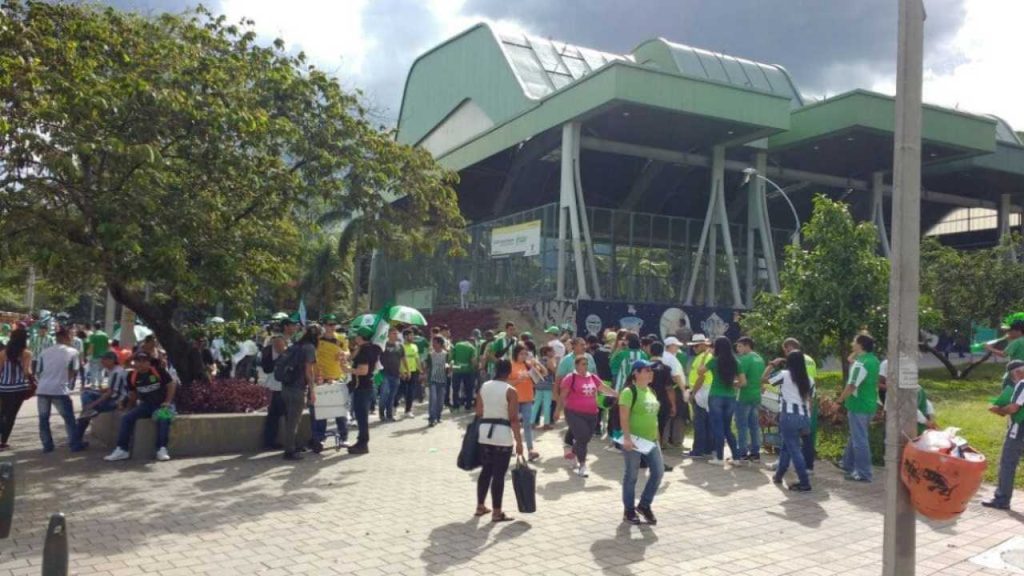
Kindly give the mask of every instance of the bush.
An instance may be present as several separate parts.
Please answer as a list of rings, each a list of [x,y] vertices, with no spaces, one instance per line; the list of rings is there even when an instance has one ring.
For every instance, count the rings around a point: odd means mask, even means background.
[[[186,414],[225,413],[244,413],[259,410],[269,405],[271,392],[266,388],[247,380],[237,379],[218,379],[208,383],[197,381],[180,389],[176,397],[176,406],[179,413]]]

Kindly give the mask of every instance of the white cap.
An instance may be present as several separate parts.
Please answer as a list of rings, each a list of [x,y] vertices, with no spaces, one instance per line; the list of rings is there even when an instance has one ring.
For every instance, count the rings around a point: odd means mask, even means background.
[[[710,345],[711,341],[707,337],[706,335],[699,333],[693,335],[692,339],[689,343],[689,346],[704,345]]]
[[[674,336],[670,336],[664,339],[664,345],[666,348],[670,346],[681,346],[682,342]]]

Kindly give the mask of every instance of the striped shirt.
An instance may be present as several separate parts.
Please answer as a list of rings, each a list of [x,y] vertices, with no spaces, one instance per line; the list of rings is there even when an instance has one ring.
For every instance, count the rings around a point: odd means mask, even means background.
[[[54,338],[48,334],[44,336],[39,334],[37,334],[30,337],[29,342],[29,348],[33,354],[33,358],[39,358],[42,352],[55,344]]]
[[[806,401],[800,396],[799,387],[792,379],[789,370],[782,370],[777,372],[770,377],[769,382],[774,385],[780,385],[780,413],[787,413],[805,416],[810,416],[810,400],[814,395],[814,383],[811,379],[811,388],[810,393]]]
[[[1010,416],[1007,437],[1009,439],[1020,439],[1024,438],[1024,422],[1018,422],[1014,420],[1024,420],[1024,419],[1016,414]],[[1010,398],[1010,405],[1016,405],[1020,407],[1018,413],[1024,410],[1024,379],[1019,382],[1017,382]]]
[[[127,372],[123,366],[118,365],[110,372],[109,379],[109,385],[111,392],[110,398],[116,403],[119,403],[128,396],[128,385]]]
[[[18,392],[28,390],[28,385],[21,361],[11,362],[5,360],[0,368],[0,392]]]

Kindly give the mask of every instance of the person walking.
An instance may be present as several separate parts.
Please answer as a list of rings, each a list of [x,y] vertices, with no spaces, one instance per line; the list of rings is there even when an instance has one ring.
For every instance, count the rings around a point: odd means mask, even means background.
[[[709,372],[711,379],[708,395],[710,425],[711,423],[713,456],[709,461],[710,464],[719,465],[726,463],[724,449],[727,444],[734,459],[737,455],[736,438],[732,431],[732,423],[737,401],[737,388],[745,384],[745,378],[739,371],[738,362],[733,353],[732,344],[727,337],[721,336],[714,341],[713,356],[704,367],[698,370],[697,388],[703,387]]]
[[[583,356],[576,356],[574,370],[560,381],[558,390],[556,414],[563,414],[571,432],[571,445],[567,445],[567,455],[574,455],[577,462],[576,475],[585,478],[589,476],[586,464],[588,452],[588,445],[598,427],[599,411],[597,400],[598,391],[612,398],[617,395],[614,389],[607,385],[595,374],[589,371],[587,358]]]
[[[399,398],[404,402],[404,416],[407,418],[412,416],[412,406],[415,399],[420,396],[418,390],[420,386],[420,355],[418,346],[414,343],[414,332],[410,329],[406,329],[403,333],[403,341],[402,346],[404,357],[401,366],[401,379],[399,393],[396,399],[395,406],[397,410]]]
[[[428,426],[432,427],[441,422],[444,402],[450,368],[449,354],[445,349],[445,342],[443,337],[435,335],[432,339],[432,348],[428,355],[426,362],[429,386]]]
[[[804,492],[812,490],[801,444],[801,435],[807,431],[810,425],[810,405],[814,383],[807,374],[804,356],[798,349],[790,353],[785,359],[779,358],[772,361],[770,365],[763,369],[760,381],[780,386],[780,405],[779,428],[783,443],[779,456],[778,466],[773,476],[773,482],[780,485],[792,461],[798,477],[798,483],[788,485],[788,490]]]
[[[624,521],[634,525],[642,523],[637,513],[651,526],[658,523],[651,507],[664,473],[664,462],[659,444],[658,421],[659,403],[653,390],[649,387],[653,379],[652,364],[645,360],[638,360],[633,363],[619,396],[618,409],[622,432],[622,451],[625,463],[622,494],[624,509]],[[636,484],[642,460],[646,461],[648,468],[648,478],[638,504],[635,497]],[[641,453],[636,444],[640,440],[649,451]]]
[[[64,327],[57,330],[55,344],[43,350],[37,363],[39,371],[38,379],[37,400],[40,438],[44,453],[53,452],[55,448],[50,426],[51,409],[55,408],[63,420],[71,452],[80,452],[88,446],[81,441],[78,433],[72,400],[69,395],[71,385],[75,380],[79,367],[79,352],[71,346],[71,335]]]
[[[380,347],[371,341],[373,334],[371,329],[363,327],[357,330],[355,340],[357,347],[357,352],[352,361],[354,379],[349,385],[352,392],[352,410],[358,424],[358,435],[356,443],[348,448],[348,453],[355,455],[369,453],[368,445],[369,441],[369,418],[370,406],[373,399],[373,378],[382,351]]]
[[[880,363],[874,352],[875,340],[867,334],[858,334],[852,343],[851,365],[846,386],[837,401],[846,408],[849,431],[849,437],[841,462],[847,480],[868,483],[872,481],[871,450],[869,440],[869,425],[877,410],[878,395],[877,391]]]
[[[303,410],[307,405],[312,406],[316,403],[315,384],[317,380],[317,348],[321,334],[320,326],[308,327],[299,340],[287,348],[278,362],[286,362],[291,366],[290,377],[281,382],[281,397],[284,410],[285,424],[283,433],[284,459],[294,461],[303,459],[297,441],[297,436]]]
[[[401,379],[402,367],[405,356],[405,352],[398,338],[399,334],[397,328],[391,327],[388,332],[387,338],[381,356],[382,380],[379,403],[379,416],[381,421],[390,422],[395,422],[395,413],[396,401]]]
[[[504,522],[514,520],[502,511],[505,478],[511,458],[513,447],[517,456],[523,456],[523,443],[520,429],[519,412],[519,401],[516,390],[508,381],[512,368],[510,361],[502,359],[495,362],[495,378],[482,384],[476,397],[475,416],[480,419],[478,428],[480,449],[481,471],[477,481],[477,506],[474,516],[479,517],[491,513],[493,522]],[[485,504],[488,491],[491,495],[492,510],[487,508]]]
[[[1008,426],[1000,458],[997,488],[992,499],[981,503],[985,507],[1009,511],[1014,488],[1014,481],[1017,468],[1024,453],[1024,407],[1024,360],[1010,360],[1006,368],[1010,378],[1014,383],[1008,402],[1004,405],[993,405],[988,410],[996,415],[1008,417]]]
[[[460,309],[464,310],[469,308],[469,297],[471,289],[471,281],[465,277],[458,283],[460,298]]]
[[[535,396],[534,405],[529,423],[538,427],[542,418],[544,422],[542,430],[549,430],[553,429],[554,392],[555,375],[558,363],[555,350],[550,345],[543,345],[540,350],[539,363],[543,366],[545,374],[539,380],[535,378],[534,384]],[[537,377],[541,373],[537,372]]]
[[[20,327],[13,330],[5,348],[0,353],[0,451],[9,449],[8,442],[17,416],[24,401],[31,396],[30,389],[35,386],[35,376],[33,370],[33,354],[28,348],[28,336],[27,329]]]
[[[745,376],[745,385],[740,389],[735,417],[737,433],[737,445],[738,453],[735,457],[742,460],[759,463],[761,440],[759,421],[759,411],[761,403],[761,389],[762,375],[765,371],[765,361],[754,349],[754,341],[749,337],[742,337],[737,340],[736,347],[738,353],[739,371]]]
[[[534,461],[540,457],[539,453],[534,450],[534,431],[529,419],[532,414],[535,396],[534,384],[530,374],[530,370],[535,370],[542,375],[546,375],[546,371],[541,364],[529,356],[529,352],[526,346],[520,343],[515,346],[512,353],[512,369],[509,381],[516,389],[519,401],[520,419],[523,425],[529,460]]]
[[[468,411],[474,408],[475,396],[477,356],[476,347],[470,340],[465,339],[457,342],[452,348],[451,353],[452,375],[452,407],[454,411],[463,408]]]
[[[697,386],[700,371],[710,362],[713,356],[710,349],[710,340],[703,334],[695,334],[689,344],[695,354],[690,366],[689,381],[694,386],[691,395],[691,399],[693,403],[693,432],[694,438],[690,452],[685,455],[691,458],[700,459],[707,458],[712,452],[712,434],[708,409],[709,387]]]

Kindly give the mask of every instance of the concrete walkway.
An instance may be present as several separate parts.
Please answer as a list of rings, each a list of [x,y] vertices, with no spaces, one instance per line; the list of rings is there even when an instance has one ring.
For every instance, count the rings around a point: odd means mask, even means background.
[[[64,447],[49,455],[40,452],[33,401],[24,408],[12,442],[18,469],[18,493],[13,538],[0,542],[0,576],[38,574],[47,516],[58,510],[68,515],[73,575],[213,575],[360,574],[568,575],[602,573],[612,575],[877,575],[881,564],[883,484],[848,484],[830,464],[821,462],[812,494],[791,494],[773,485],[761,468],[723,468],[681,459],[675,449],[667,460],[678,468],[667,475],[654,506],[660,520],[659,526],[630,527],[621,523],[621,456],[594,444],[590,479],[575,478],[561,457],[559,432],[546,432],[539,437],[538,512],[498,526],[473,517],[475,476],[454,466],[461,435],[458,417],[429,430],[424,416],[387,425],[373,423],[370,455],[359,457],[330,453],[292,465],[273,453],[153,462],[105,463],[102,448],[71,456]],[[1012,513],[992,511],[973,504],[957,523],[918,522],[918,574],[1007,574],[978,567],[967,559],[1024,532],[1020,500]],[[507,483],[506,510],[516,511],[511,483]],[[59,442],[64,436],[56,418],[51,422]],[[991,495],[988,485],[978,497]]]

